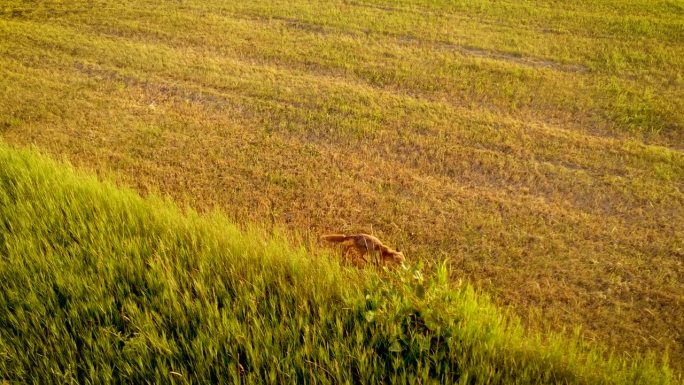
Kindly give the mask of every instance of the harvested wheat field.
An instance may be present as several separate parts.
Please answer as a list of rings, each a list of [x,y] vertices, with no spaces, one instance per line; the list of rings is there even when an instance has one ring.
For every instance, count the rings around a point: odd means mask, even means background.
[[[580,329],[583,336],[619,353],[667,352],[672,368],[684,370],[684,5],[681,1],[621,0],[564,2],[544,1],[237,1],[6,1],[0,4],[0,136],[13,146],[31,146],[143,193],[157,192],[200,211],[219,209],[238,222],[274,225],[313,239],[327,232],[369,232],[403,251],[409,261],[428,265],[447,260],[453,281],[468,281],[522,317],[531,331]]]

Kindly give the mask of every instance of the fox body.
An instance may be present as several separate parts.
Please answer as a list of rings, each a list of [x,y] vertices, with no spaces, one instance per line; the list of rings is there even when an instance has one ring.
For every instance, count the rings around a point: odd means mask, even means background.
[[[377,238],[371,235],[362,233],[353,235],[333,234],[321,236],[323,240],[335,243],[340,243],[343,247],[343,255],[347,256],[348,251],[355,250],[363,261],[368,262],[366,255],[370,253],[371,255],[375,254],[379,256],[380,262],[385,263],[400,264],[405,261],[405,257],[400,251],[392,249],[385,245]]]

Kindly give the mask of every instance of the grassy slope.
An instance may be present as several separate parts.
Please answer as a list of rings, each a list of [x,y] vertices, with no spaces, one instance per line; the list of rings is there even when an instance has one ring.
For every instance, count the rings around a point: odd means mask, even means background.
[[[31,152],[12,150],[0,142],[0,274],[0,380],[25,383],[177,382],[186,383],[426,383],[431,379],[452,383],[641,383],[666,384],[678,381],[668,369],[645,360],[604,360],[601,353],[573,340],[551,337],[545,344],[533,337],[524,340],[519,322],[506,316],[465,285],[450,290],[444,267],[435,279],[424,279],[417,271],[379,274],[343,270],[323,255],[314,256],[279,239],[266,239],[261,231],[241,231],[219,215],[207,216],[181,212],[171,203],[152,198],[142,199],[136,194],[76,173]]]
[[[314,232],[371,230],[405,250],[411,259],[451,259],[454,278],[466,277],[516,309],[531,324],[584,327],[586,335],[623,350],[668,350],[676,367],[684,363],[683,259],[684,188],[684,104],[682,76],[684,10],[678,1],[516,2],[280,2],[184,1],[180,3],[126,1],[114,2],[30,2],[11,0],[0,6],[0,130],[8,142],[33,143],[145,191],[155,189],[200,209],[219,206],[237,220],[268,221]]]

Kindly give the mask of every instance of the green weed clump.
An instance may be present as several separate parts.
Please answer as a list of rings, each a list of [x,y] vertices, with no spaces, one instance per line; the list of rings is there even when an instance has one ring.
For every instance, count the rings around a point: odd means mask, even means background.
[[[143,199],[135,193],[78,173],[30,151],[17,151],[0,143],[0,382],[31,383],[372,383],[676,383],[675,374],[651,357],[629,361],[610,356],[573,338],[553,336],[545,340],[524,334],[516,319],[496,308],[467,285],[450,285],[446,265],[437,266],[434,276],[424,277],[417,268],[378,272],[345,269],[323,252],[296,247],[279,235],[267,235],[257,228],[240,230],[218,213],[203,216],[154,197]]]

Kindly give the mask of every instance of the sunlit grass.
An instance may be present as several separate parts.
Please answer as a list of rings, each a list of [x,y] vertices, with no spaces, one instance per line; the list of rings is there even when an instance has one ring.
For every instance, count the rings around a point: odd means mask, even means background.
[[[177,209],[172,203],[153,197],[142,199],[130,190],[121,190],[28,151],[16,151],[0,143],[0,321],[0,379],[12,382],[53,383],[145,382],[218,383],[425,383],[435,380],[447,383],[544,383],[669,384],[678,381],[668,368],[654,359],[611,357],[574,337],[547,336],[543,341],[533,333],[525,333],[516,317],[505,314],[466,284],[450,284],[446,264],[438,265],[433,276],[424,276],[416,266],[398,271],[374,272],[343,268],[327,254],[290,245],[283,237],[257,228],[240,229],[219,214],[202,215]]]
[[[220,210],[237,223],[260,223],[300,234],[309,244],[323,232],[372,232],[416,261],[429,265],[448,259],[452,280],[463,279],[490,293],[498,304],[511,305],[524,324],[542,331],[581,328],[583,336],[624,352],[668,352],[676,368],[684,364],[682,265],[684,209],[684,125],[682,5],[671,1],[632,0],[584,1],[257,1],[40,1],[8,0],[0,4],[0,135],[11,144],[35,146],[144,193],[154,191],[199,211]]]

